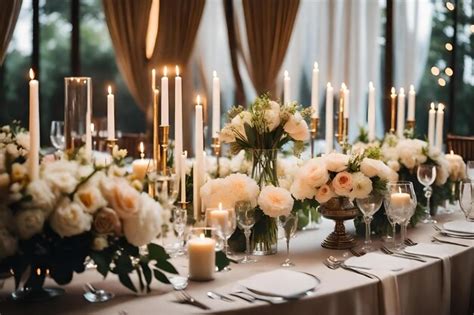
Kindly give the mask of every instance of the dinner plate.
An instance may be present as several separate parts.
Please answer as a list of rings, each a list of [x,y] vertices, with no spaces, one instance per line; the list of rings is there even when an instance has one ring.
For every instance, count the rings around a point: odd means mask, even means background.
[[[301,295],[302,296],[309,291],[313,291],[318,288],[321,282],[316,276],[307,273],[284,269],[278,269],[272,271],[261,273],[239,281],[238,284],[255,293],[263,295],[287,298],[294,298]]]
[[[458,221],[454,221],[448,222],[443,224],[444,229],[449,231],[469,234],[474,236],[474,222],[470,222],[462,220],[456,220]]]

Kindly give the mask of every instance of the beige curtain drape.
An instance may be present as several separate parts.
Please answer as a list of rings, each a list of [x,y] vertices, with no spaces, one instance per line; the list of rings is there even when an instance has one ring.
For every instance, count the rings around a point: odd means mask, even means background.
[[[21,8],[22,0],[2,0],[0,3],[0,65],[2,65],[5,57],[9,42],[10,42]]]
[[[149,70],[150,64],[146,57],[146,36],[149,16],[152,0],[123,0],[119,1],[113,0],[103,0],[103,6],[107,24],[115,52],[117,64],[122,74],[124,80],[130,92],[141,109],[146,112],[151,100],[152,95]]]
[[[277,0],[242,0],[244,12],[246,29],[250,60],[249,64],[251,68],[249,72],[257,94],[269,92],[276,97],[276,79],[285,56],[291,36],[299,5],[300,0],[287,0],[283,1]]]

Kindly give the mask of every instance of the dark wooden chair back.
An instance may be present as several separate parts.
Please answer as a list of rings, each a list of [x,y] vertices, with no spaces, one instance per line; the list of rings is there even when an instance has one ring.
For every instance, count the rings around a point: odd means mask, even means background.
[[[448,154],[452,149],[455,154],[459,154],[463,157],[464,161],[470,161],[470,160],[474,161],[474,137],[470,137],[453,135],[447,134],[447,144]]]

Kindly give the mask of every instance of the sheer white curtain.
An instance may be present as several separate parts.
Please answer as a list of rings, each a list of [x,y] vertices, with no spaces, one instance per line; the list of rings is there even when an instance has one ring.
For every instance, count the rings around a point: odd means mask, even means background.
[[[394,39],[395,83],[397,87],[404,87],[406,91],[410,84],[414,84],[416,89],[420,82],[427,61],[430,44],[432,24],[433,5],[430,0],[419,0],[415,1],[397,0],[394,6]]]
[[[322,0],[302,0],[292,40],[282,69],[287,69],[290,73],[292,80],[292,94],[296,100],[309,104],[313,64],[316,60],[319,64],[320,74],[319,86],[320,92],[320,109],[324,108],[325,90],[328,80],[337,91],[344,81],[350,90],[350,118],[349,134],[351,141],[358,133],[358,126],[366,125],[367,119],[367,98],[368,82],[373,80],[378,95],[377,118],[377,133],[380,137],[383,133],[383,126],[381,96],[380,60],[381,50],[379,43],[382,29],[381,20],[382,9],[379,0],[338,1]]]

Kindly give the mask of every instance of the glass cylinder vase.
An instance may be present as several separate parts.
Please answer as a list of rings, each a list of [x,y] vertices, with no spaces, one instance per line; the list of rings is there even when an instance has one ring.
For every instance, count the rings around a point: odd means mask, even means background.
[[[92,85],[90,77],[65,77],[65,97],[64,120],[64,125],[65,147],[66,151],[70,151],[85,145],[87,152],[90,152],[92,145],[91,131],[92,105]]]
[[[257,209],[258,216],[256,223],[252,229],[252,246],[254,255],[271,255],[277,253],[278,229],[276,219],[265,215],[262,210]],[[277,161],[278,149],[252,149],[252,171],[251,176],[257,183],[261,189],[268,185],[279,186],[277,171]]]

